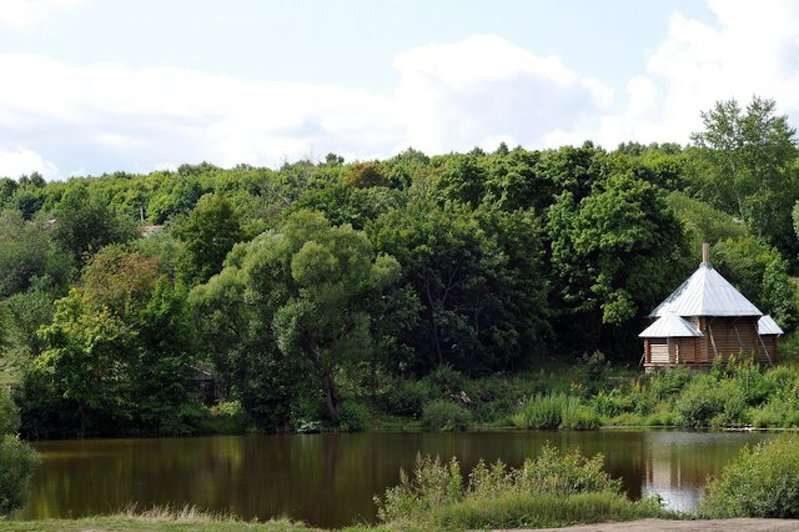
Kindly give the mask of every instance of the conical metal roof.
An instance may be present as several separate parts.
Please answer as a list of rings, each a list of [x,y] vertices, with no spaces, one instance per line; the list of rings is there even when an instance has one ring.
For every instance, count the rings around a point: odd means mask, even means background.
[[[685,317],[690,316],[762,316],[762,312],[716,271],[710,262],[702,262],[697,270],[665,300],[652,311],[649,317],[660,317],[670,313]]]
[[[638,335],[642,338],[697,337],[705,336],[698,330],[688,321],[672,313],[668,313],[657,320]]]
[[[782,335],[784,332],[780,327],[770,315],[764,315],[759,319],[758,324],[758,334],[762,336],[765,335]]]

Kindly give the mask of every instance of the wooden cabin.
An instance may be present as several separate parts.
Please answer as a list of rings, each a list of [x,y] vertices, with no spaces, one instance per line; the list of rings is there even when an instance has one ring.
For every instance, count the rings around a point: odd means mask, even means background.
[[[763,363],[776,363],[778,337],[783,332],[770,316],[766,316],[730,283],[714,269],[709,259],[709,247],[706,243],[703,247],[703,260],[698,269],[676,290],[651,312],[650,317],[657,319],[639,335],[644,341],[644,366],[646,371],[679,365],[697,368],[709,368],[717,357],[726,359],[743,351],[755,353],[757,360]]]

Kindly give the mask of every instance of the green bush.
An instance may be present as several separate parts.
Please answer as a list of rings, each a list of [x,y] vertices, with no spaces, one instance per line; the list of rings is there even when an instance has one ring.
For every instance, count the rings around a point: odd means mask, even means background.
[[[736,460],[727,466],[719,477],[708,484],[707,493],[702,502],[701,510],[704,515],[711,517],[756,517],[779,518],[799,518],[799,436],[792,434],[785,434],[770,442],[764,442],[753,448],[745,448]]]
[[[749,417],[753,426],[761,428],[770,427],[774,428],[781,427],[781,428],[799,426],[799,400],[795,390],[788,388],[786,389],[778,389],[770,398],[768,402],[756,408],[752,408],[749,412]]]
[[[431,430],[444,431],[455,431],[466,430],[472,422],[473,417],[470,411],[463,407],[451,401],[443,400],[437,400],[425,405],[423,410],[422,419],[424,426]]]
[[[646,376],[645,385],[649,394],[657,401],[661,401],[672,397],[681,392],[687,385],[692,380],[693,374],[688,368],[679,367],[677,368],[671,368],[653,372]]]
[[[387,413],[403,416],[420,417],[425,404],[431,397],[431,392],[430,387],[427,381],[417,380],[399,379],[395,386],[391,386],[380,395],[378,399],[378,404],[380,409]]]
[[[686,388],[676,403],[676,408],[682,418],[683,425],[694,428],[709,427],[733,426],[742,425],[745,421],[746,400],[745,396],[738,385],[734,381],[726,379],[720,381],[712,375],[699,375]]]
[[[39,459],[38,454],[15,434],[19,426],[19,415],[15,405],[7,390],[0,388],[0,515],[8,514],[13,510],[23,505],[26,499],[30,480]]]
[[[339,425],[339,429],[345,432],[360,432],[366,430],[369,426],[369,420],[370,416],[369,411],[364,405],[351,401],[345,401],[342,406],[341,415]]]
[[[526,401],[519,410],[510,419],[517,428],[526,429],[555,429],[560,428],[580,430],[597,428],[601,422],[592,409],[582,404],[579,398],[562,394],[555,394],[549,395],[537,394]]]
[[[632,394],[624,395],[619,388],[615,388],[608,392],[599,392],[594,398],[593,403],[595,411],[601,416],[610,417],[614,417],[623,413],[632,412],[635,408],[635,402]]]
[[[384,498],[375,497],[375,502],[378,506],[377,517],[383,521],[391,521],[399,519],[416,519],[436,508],[445,505],[455,503],[462,495],[463,478],[461,474],[459,462],[454,457],[449,463],[443,463],[439,457],[422,456],[417,454],[413,471],[410,477],[401,468],[399,485],[386,490]]]
[[[568,524],[664,516],[659,500],[651,499],[633,503],[622,495],[620,482],[611,478],[603,469],[601,454],[589,459],[576,450],[565,454],[558,453],[553,447],[547,445],[536,459],[527,459],[519,469],[507,468],[500,460],[491,466],[481,462],[472,470],[467,483],[462,477],[459,463],[454,458],[447,464],[436,458],[418,456],[412,477],[401,472],[399,485],[387,490],[384,497],[375,499],[378,506],[378,517],[392,529],[478,529],[564,526]]]
[[[38,454],[25,442],[21,440],[15,435],[8,435],[0,436],[0,515],[8,514],[13,510],[22,506],[27,498],[30,480],[39,461]]]
[[[433,388],[441,394],[456,394],[464,390],[467,380],[461,373],[445,363],[444,364],[439,366],[426,377]]]

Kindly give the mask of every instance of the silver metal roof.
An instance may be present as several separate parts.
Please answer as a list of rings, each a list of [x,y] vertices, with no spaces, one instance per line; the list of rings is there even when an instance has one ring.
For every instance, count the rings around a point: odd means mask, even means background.
[[[763,315],[758,321],[758,334],[762,336],[763,335],[782,335],[784,332],[780,327],[770,315]]]
[[[692,337],[699,337],[704,336],[702,332],[698,330],[688,321],[672,313],[668,313],[657,320],[639,334],[639,337],[646,338]]]
[[[651,312],[650,317],[660,317],[670,313],[683,316],[762,316],[762,312],[748,300],[731,284],[718,273],[709,262],[703,262],[695,272],[667,298]]]

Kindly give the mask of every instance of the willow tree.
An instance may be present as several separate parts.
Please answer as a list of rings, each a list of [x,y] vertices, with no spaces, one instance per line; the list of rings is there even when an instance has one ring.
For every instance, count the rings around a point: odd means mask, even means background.
[[[236,331],[226,336],[230,341],[216,347],[218,358],[229,358],[229,368],[267,366],[281,372],[288,364],[294,372],[305,370],[313,379],[324,400],[326,416],[334,424],[341,420],[342,398],[336,385],[336,376],[344,364],[356,358],[366,359],[371,348],[371,309],[381,291],[398,277],[399,265],[391,256],[376,254],[367,236],[348,225],[334,226],[319,212],[300,211],[293,214],[281,230],[265,234],[246,245],[236,248],[219,276],[193,290],[191,300],[206,331]],[[257,375],[246,371],[238,378],[246,388],[248,410],[257,409],[259,394],[265,402],[272,400],[275,391],[262,387],[260,381],[269,381],[270,375]],[[226,313],[208,313],[218,302],[228,309]],[[284,397],[291,399],[291,390],[284,390]]]

